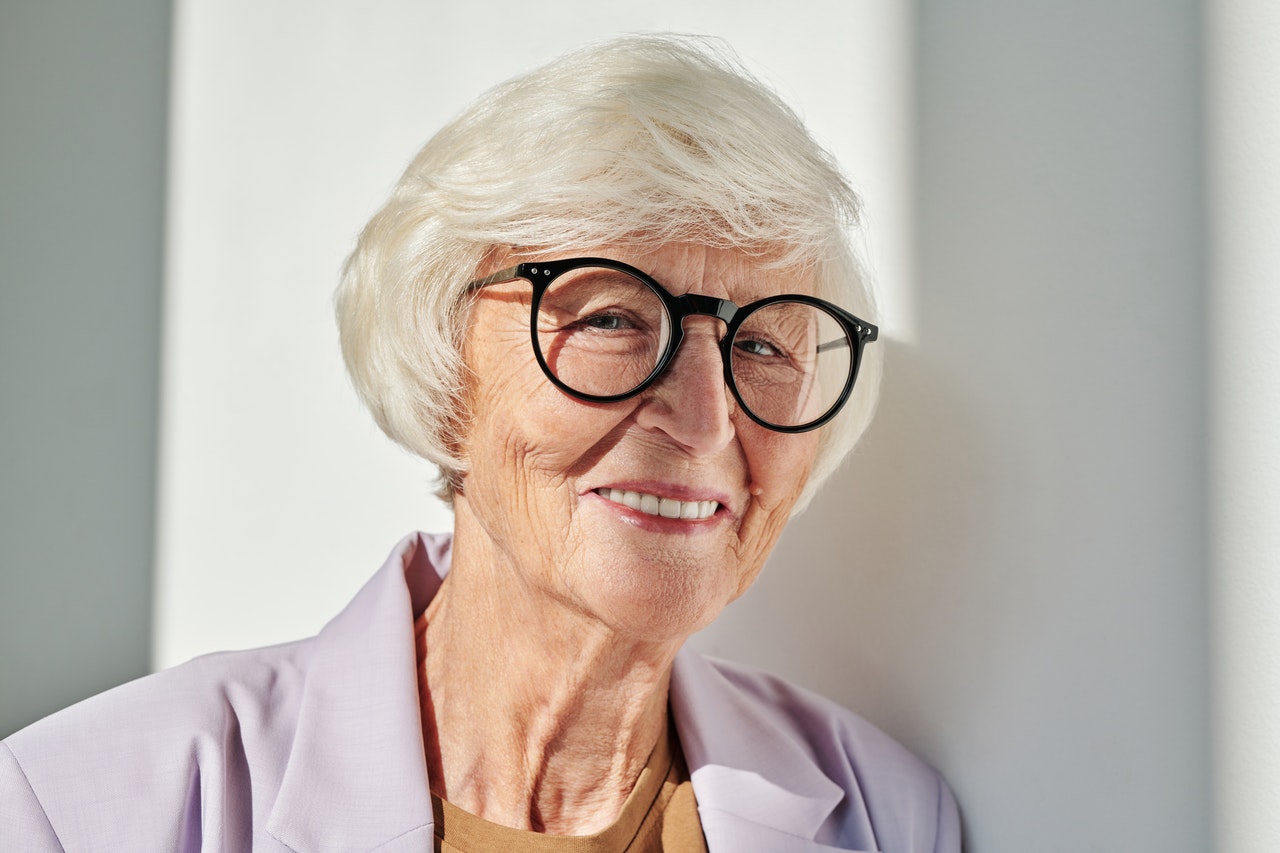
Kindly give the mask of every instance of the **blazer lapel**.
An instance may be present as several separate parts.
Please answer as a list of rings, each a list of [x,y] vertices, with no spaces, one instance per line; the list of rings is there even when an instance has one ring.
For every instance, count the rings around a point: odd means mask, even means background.
[[[295,851],[431,849],[432,811],[422,741],[412,623],[415,605],[424,605],[440,584],[440,577],[430,564],[430,551],[448,563],[447,545],[434,540],[424,541],[416,534],[403,541],[382,568],[316,638],[282,784],[267,822],[267,831]]]
[[[803,744],[790,740],[759,704],[743,694],[703,657],[686,647],[677,657],[672,676],[671,704],[679,738],[690,772],[710,853],[748,849],[755,851],[825,851],[838,849],[814,841],[825,820],[845,795],[841,787],[826,776],[805,751]]]

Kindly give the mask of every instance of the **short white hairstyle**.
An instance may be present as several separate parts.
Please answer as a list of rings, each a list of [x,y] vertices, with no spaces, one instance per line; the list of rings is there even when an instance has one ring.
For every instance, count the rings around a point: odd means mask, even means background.
[[[833,160],[777,95],[748,72],[729,48],[718,40],[694,36],[645,35],[625,37],[583,48],[488,91],[426,143],[362,233],[343,270],[335,300],[342,350],[354,386],[385,434],[440,468],[440,496],[450,502],[468,464],[457,452],[467,428],[462,402],[468,377],[462,354],[471,301],[468,284],[487,272],[485,259],[519,249],[564,256],[607,244],[647,251],[675,241],[739,250],[757,257],[761,265],[815,275],[817,294],[874,322],[873,295],[851,240],[858,224],[861,202]],[[872,416],[880,380],[881,360],[874,345],[866,350],[853,396],[838,418],[821,428],[817,457],[797,512],[853,448]]]

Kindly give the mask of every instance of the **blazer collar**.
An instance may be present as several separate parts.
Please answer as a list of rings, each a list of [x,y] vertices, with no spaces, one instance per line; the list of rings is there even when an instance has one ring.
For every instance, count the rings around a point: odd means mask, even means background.
[[[763,849],[760,842],[769,838],[767,849],[781,851],[807,851],[834,850],[813,841],[825,821],[844,796],[843,789],[823,773],[801,743],[789,739],[758,701],[749,697],[701,655],[686,647],[676,656],[671,685],[671,704],[680,741],[691,776],[709,850]]]
[[[281,786],[265,827],[274,837],[295,851],[431,849],[432,811],[422,740],[412,619],[434,595],[449,564],[449,538],[414,534],[401,541],[382,568],[316,637],[297,716],[297,725]]]

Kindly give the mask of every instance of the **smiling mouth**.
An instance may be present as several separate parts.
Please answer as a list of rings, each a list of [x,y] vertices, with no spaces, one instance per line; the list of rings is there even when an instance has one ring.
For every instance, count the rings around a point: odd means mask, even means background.
[[[597,494],[606,499],[648,515],[672,519],[703,520],[710,518],[720,505],[716,500],[682,501],[634,491],[608,488],[595,489]]]

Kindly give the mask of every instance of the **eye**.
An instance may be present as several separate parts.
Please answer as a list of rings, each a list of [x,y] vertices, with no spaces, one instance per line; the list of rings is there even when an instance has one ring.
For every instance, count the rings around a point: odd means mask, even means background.
[[[773,357],[779,355],[779,353],[774,346],[765,341],[756,339],[739,339],[734,341],[734,346],[745,353],[751,355],[763,357]]]
[[[578,324],[587,328],[604,331],[619,331],[636,327],[629,319],[619,314],[606,314],[601,313],[589,316],[581,319]]]

